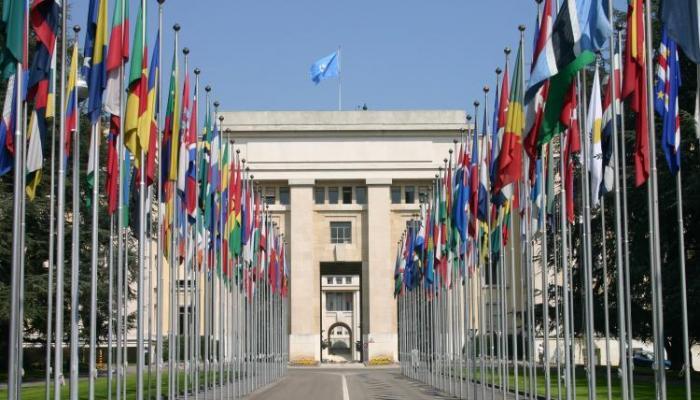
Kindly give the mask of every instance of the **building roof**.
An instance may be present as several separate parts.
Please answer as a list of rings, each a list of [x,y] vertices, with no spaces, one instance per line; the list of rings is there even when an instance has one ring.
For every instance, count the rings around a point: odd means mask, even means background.
[[[282,133],[287,132],[322,132],[353,131],[357,132],[370,131],[457,131],[467,128],[466,119],[466,112],[461,110],[408,110],[406,111],[247,111],[223,112],[223,130],[231,133],[258,132]]]

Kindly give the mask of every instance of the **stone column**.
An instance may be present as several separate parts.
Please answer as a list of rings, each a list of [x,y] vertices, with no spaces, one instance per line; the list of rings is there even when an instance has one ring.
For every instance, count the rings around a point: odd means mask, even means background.
[[[291,251],[290,280],[291,290],[290,297],[291,305],[290,319],[291,323],[290,342],[290,361],[320,360],[320,272],[318,263],[314,264],[313,243],[313,179],[297,179],[289,181],[290,190],[291,214],[290,245]]]
[[[390,234],[390,191],[391,179],[367,179],[368,192],[367,231],[368,254],[366,263],[363,263],[363,287],[367,293],[363,296],[363,311],[368,312],[370,318],[363,318],[369,326],[362,326],[363,337],[366,337],[367,349],[366,361],[370,362],[377,357],[386,357],[393,360],[397,360],[397,327],[396,302],[393,296],[393,273],[392,246]]]

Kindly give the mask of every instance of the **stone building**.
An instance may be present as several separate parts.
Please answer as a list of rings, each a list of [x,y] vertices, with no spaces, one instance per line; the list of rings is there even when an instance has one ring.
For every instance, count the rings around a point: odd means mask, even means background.
[[[408,221],[418,213],[420,197],[430,191],[432,181],[455,139],[466,126],[465,111],[441,111],[249,112],[223,112],[223,138],[234,141],[255,180],[259,183],[275,220],[289,243],[291,312],[290,359],[322,361],[347,360],[368,361],[383,357],[397,360],[397,312],[393,276],[396,245]]]

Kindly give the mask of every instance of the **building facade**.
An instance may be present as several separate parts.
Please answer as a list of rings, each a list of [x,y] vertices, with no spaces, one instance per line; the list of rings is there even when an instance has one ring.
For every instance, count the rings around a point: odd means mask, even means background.
[[[455,139],[466,127],[466,114],[462,111],[347,111],[343,112],[223,112],[223,139],[234,141],[251,174],[260,186],[274,219],[289,245],[291,313],[290,356],[291,361],[369,361],[379,358],[398,359],[397,309],[394,297],[394,269],[396,245],[408,221],[418,215],[420,197],[428,194],[435,176]]]

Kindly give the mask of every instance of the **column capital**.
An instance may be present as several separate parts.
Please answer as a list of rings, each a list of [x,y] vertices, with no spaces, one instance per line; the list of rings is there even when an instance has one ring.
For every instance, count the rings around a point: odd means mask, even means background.
[[[391,185],[392,183],[392,178],[367,178],[366,181],[366,185],[371,186],[376,186]]]
[[[288,181],[288,185],[291,186],[314,186],[315,182],[315,179],[311,178],[297,178],[295,179],[289,179]]]

